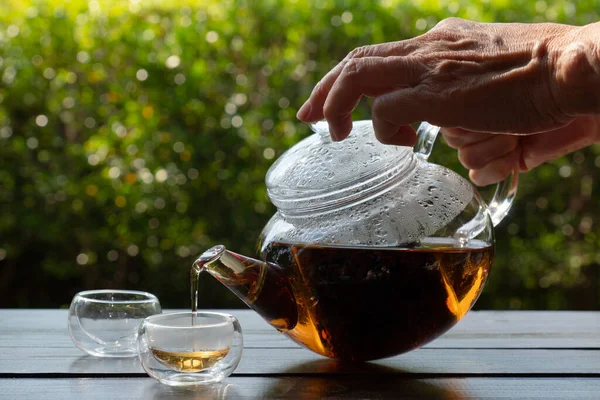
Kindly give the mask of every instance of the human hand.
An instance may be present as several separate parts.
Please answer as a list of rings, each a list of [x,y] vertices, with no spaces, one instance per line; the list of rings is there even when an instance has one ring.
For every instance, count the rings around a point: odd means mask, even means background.
[[[460,162],[469,170],[470,179],[476,184],[482,186],[498,182],[505,179],[517,164],[521,172],[526,172],[545,162],[600,141],[600,116],[577,117],[572,123],[557,129],[532,135],[504,135],[484,133],[469,131],[458,128],[445,128],[441,130],[443,137],[450,147],[457,149]]]
[[[506,133],[530,133],[556,130],[574,123],[576,116],[600,111],[600,69],[596,47],[588,45],[589,30],[599,29],[597,24],[584,27],[550,24],[484,24],[452,18],[443,21],[424,35],[409,40],[362,47],[354,50],[320,81],[298,113],[298,118],[308,123],[327,118],[333,140],[343,140],[351,130],[351,113],[363,96],[373,97],[372,118],[377,138],[385,144],[413,145],[417,136],[410,124],[425,120],[439,126],[460,128],[467,131]],[[527,139],[533,143],[539,139]]]

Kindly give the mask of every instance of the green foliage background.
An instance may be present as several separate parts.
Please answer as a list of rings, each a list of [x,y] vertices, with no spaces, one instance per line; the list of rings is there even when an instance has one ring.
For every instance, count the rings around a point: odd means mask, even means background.
[[[238,0],[158,1],[4,0],[0,8],[0,307],[66,307],[75,292],[84,289],[114,287],[148,290],[158,295],[165,307],[189,306],[189,267],[196,254],[219,242],[239,252],[251,255],[260,230],[274,210],[265,194],[264,174],[274,159],[309,132],[295,118],[295,113],[314,85],[346,53],[360,45],[405,39],[423,33],[450,15],[480,21],[556,22],[582,25],[599,20],[600,2],[588,0],[547,2],[522,0],[452,1],[398,0],[376,1]],[[600,305],[600,225],[597,221],[600,148],[592,147],[542,166],[523,176],[514,210],[497,229],[497,253],[491,279],[476,307],[481,308],[599,309]],[[240,302],[210,278],[202,281],[202,305],[212,307],[240,306]],[[463,173],[454,151],[439,143],[431,159]],[[356,118],[370,117],[366,101],[356,112]]]

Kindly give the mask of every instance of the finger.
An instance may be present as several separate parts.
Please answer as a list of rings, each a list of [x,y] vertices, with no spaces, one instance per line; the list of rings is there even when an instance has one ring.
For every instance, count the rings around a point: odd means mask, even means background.
[[[443,95],[433,86],[425,84],[417,84],[413,86],[400,89],[380,95],[374,99],[372,107],[372,119],[378,139],[383,142],[389,141],[389,137],[393,136],[400,127],[423,121],[439,126],[458,126],[461,118],[471,111],[464,108],[464,103]],[[474,141],[478,141],[477,137]]]
[[[521,165],[522,171],[527,171],[536,167],[545,162],[583,148],[600,141],[600,118],[596,117],[581,117],[570,124],[560,129],[553,131],[544,132],[522,138],[523,148]]]
[[[318,82],[313,89],[309,98],[301,107],[297,113],[297,118],[302,121],[307,123],[320,121],[320,120],[324,119],[322,107],[332,86],[344,67],[347,61],[346,58],[339,63]]]
[[[458,157],[460,161],[466,168],[473,169],[478,169],[483,167],[492,160],[499,158],[515,150],[519,144],[519,138],[515,136],[505,135],[498,134],[479,142],[459,148]]]
[[[390,91],[415,85],[419,82],[425,70],[423,64],[410,57],[366,57],[349,60],[346,64],[329,93],[323,107],[323,113],[329,124],[331,135],[337,140],[341,140],[348,135],[352,112],[359,102],[362,96],[375,97]]]
[[[398,56],[402,56],[408,54],[417,48],[417,42],[413,39],[409,39],[404,41],[384,43],[376,45],[370,45],[357,48],[350,52],[347,56],[322,78],[320,82],[316,85],[308,99],[299,110],[297,114],[297,118],[304,122],[314,122],[324,119],[323,107],[329,93],[335,82],[349,60],[354,59],[359,59],[365,57],[385,57],[393,55]]]
[[[403,129],[402,127],[425,120],[425,113],[436,106],[431,105],[435,100],[423,91],[419,91],[412,88],[401,89],[378,96],[373,100],[372,109],[372,118],[376,136],[381,143],[389,143],[395,141],[394,137]],[[431,104],[424,108],[422,104]],[[437,122],[428,120],[428,122],[436,123]]]
[[[479,186],[484,186],[500,182],[510,174],[519,163],[520,159],[520,152],[518,149],[493,160],[480,169],[470,169],[469,176],[472,182]]]
[[[441,128],[441,132],[446,143],[452,148],[456,149],[472,144],[486,140],[495,135],[495,134],[486,133],[467,130],[460,128]]]
[[[401,126],[396,129],[396,133],[392,136],[382,139],[378,138],[379,141],[384,144],[402,146],[406,146],[410,147],[414,146],[417,140],[417,136],[415,130],[409,125],[405,126]]]

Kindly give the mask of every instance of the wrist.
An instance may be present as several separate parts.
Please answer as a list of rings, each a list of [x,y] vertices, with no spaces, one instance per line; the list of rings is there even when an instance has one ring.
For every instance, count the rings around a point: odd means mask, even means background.
[[[567,116],[588,115],[600,115],[600,22],[572,29],[558,40],[555,50],[555,62],[554,77],[557,84],[554,93],[559,109]]]

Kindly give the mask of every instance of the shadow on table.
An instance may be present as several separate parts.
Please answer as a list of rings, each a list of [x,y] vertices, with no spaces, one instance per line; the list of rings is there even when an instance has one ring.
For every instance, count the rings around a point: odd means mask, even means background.
[[[82,355],[71,362],[69,366],[69,373],[113,373],[136,374],[138,373],[145,374],[137,357],[119,358],[106,358],[96,357],[89,355]]]
[[[305,398],[314,399],[329,398],[434,399],[461,399],[460,388],[453,390],[452,386],[457,384],[450,381],[416,376],[400,369],[372,363],[344,363],[323,359],[297,364],[274,375],[257,375],[235,374],[223,383],[196,387],[172,387],[161,384],[148,377],[142,385],[140,398],[149,399],[190,399],[194,400],[207,399],[252,398]],[[136,358],[112,359],[105,359],[88,356],[82,356],[72,362],[69,369],[73,373],[105,373],[109,370],[116,373],[131,373],[146,376]]]
[[[236,390],[235,385],[224,383],[214,384],[205,386],[185,387],[173,387],[162,384],[153,380],[145,386],[139,398],[150,400],[184,399],[188,400],[221,400],[240,397],[240,393]]]
[[[444,399],[448,398],[457,399],[462,398],[459,394],[449,388],[450,382],[436,381],[426,378],[417,378],[400,369],[369,363],[342,363],[330,360],[317,360],[309,362],[302,363],[282,372],[282,379],[278,379],[263,389],[262,395],[267,398],[373,398]],[[285,376],[294,378],[285,380]]]
[[[330,398],[357,399],[462,399],[461,395],[449,387],[453,383],[438,380],[414,378],[400,370],[372,364],[340,364],[333,361],[320,360],[301,364],[287,370],[282,371],[276,375],[254,376],[235,375],[226,379],[224,383],[207,386],[187,387],[170,387],[151,380],[146,381],[138,398],[154,400],[201,399],[221,400],[226,399],[326,399]]]

